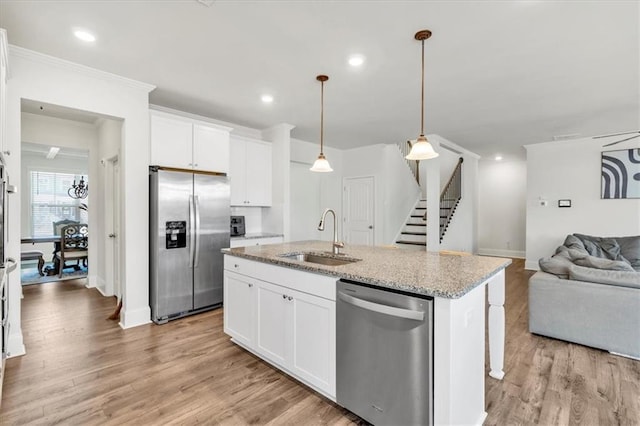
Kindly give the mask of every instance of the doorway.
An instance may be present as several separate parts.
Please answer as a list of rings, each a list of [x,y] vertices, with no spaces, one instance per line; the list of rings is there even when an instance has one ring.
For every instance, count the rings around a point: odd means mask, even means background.
[[[343,178],[343,236],[346,243],[364,245],[375,245],[374,231],[375,227],[375,216],[374,211],[375,207],[374,198],[375,182],[373,176],[361,177]]]

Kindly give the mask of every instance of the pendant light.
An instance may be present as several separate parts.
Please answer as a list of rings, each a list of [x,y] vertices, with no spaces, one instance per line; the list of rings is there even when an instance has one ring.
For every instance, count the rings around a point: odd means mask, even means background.
[[[324,86],[324,82],[330,78],[325,75],[319,75],[315,78],[321,82],[321,108],[320,131],[320,153],[310,170],[314,172],[332,172],[333,170],[323,154],[323,108]]]
[[[424,41],[432,36],[431,30],[421,30],[415,34],[415,39],[421,41],[422,45],[422,75],[421,98],[421,129],[420,134],[417,140],[411,141],[412,145],[410,153],[405,158],[409,160],[423,160],[435,158],[439,156],[439,154],[435,152],[432,146],[428,141],[424,134]]]

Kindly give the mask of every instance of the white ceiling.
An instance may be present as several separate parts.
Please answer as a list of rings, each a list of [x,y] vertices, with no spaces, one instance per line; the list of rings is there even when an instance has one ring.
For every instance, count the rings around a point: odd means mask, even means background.
[[[9,43],[155,85],[149,102],[259,129],[283,122],[295,125],[292,136],[313,142],[319,142],[320,86],[315,77],[323,72],[331,77],[325,85],[325,144],[345,148],[415,139],[420,128],[420,43],[412,38],[417,30],[432,29],[433,37],[425,42],[426,82],[425,133],[436,133],[483,156],[525,157],[522,145],[552,140],[554,136],[572,134],[586,136],[640,129],[640,9],[638,1],[215,1],[210,8],[195,0],[169,1],[0,1],[0,27],[7,29]],[[76,40],[71,32],[78,26],[94,32],[98,39],[92,46]],[[362,53],[367,59],[361,70],[350,69],[346,62],[351,53]],[[261,104],[260,95],[267,91],[276,97],[272,105]]]

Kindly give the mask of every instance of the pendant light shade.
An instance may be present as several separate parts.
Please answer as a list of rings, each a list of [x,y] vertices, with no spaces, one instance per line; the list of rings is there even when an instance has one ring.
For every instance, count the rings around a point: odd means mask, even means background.
[[[330,78],[325,75],[319,75],[315,78],[321,82],[321,108],[320,141],[320,153],[310,170],[314,172],[332,172],[333,170],[330,165],[323,153],[323,108],[324,82]]]
[[[424,135],[424,41],[432,36],[431,30],[421,30],[415,34],[415,39],[421,41],[422,47],[422,71],[421,78],[422,76],[421,93],[421,130],[420,135],[414,142],[413,140],[411,150],[405,158],[409,160],[425,160],[438,157],[439,155],[433,148]]]

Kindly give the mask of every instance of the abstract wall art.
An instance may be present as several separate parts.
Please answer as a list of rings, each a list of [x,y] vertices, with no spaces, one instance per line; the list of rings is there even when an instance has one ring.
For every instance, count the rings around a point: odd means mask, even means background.
[[[601,181],[601,199],[617,199],[640,198],[640,148],[623,150],[609,151],[602,152]]]

